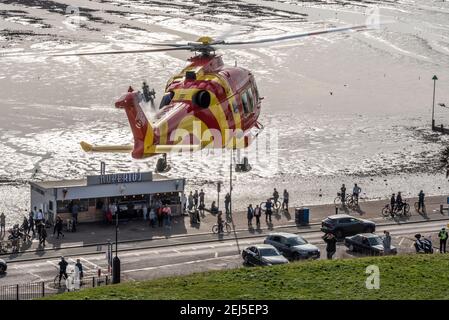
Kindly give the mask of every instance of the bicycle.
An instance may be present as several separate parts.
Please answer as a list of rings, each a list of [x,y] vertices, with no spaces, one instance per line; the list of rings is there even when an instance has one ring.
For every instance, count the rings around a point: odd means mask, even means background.
[[[222,223],[223,230],[222,228],[222,230],[228,234],[230,234],[232,230],[231,225],[227,222],[226,221]],[[216,224],[212,227],[212,233],[214,234],[218,234],[219,232],[219,226],[220,225]]]
[[[54,286],[54,288],[59,288],[66,287],[66,281],[68,278],[69,277],[63,274],[61,277],[61,281],[59,281],[60,274],[58,271],[58,273],[55,277],[53,282]]]
[[[274,198],[270,198],[270,200],[272,204],[272,209],[276,210],[277,212],[281,207],[281,201],[280,203],[279,198],[275,201],[274,202]],[[261,211],[264,212],[266,211],[266,201],[262,202],[260,204]]]
[[[382,208],[381,213],[383,217],[389,217],[400,216],[409,217],[411,216],[410,209],[410,205],[405,201],[404,200],[400,207],[396,205],[392,211],[391,204],[387,204]]]
[[[356,207],[357,205],[355,201],[354,200],[353,195],[349,194],[348,193],[345,197],[345,206],[347,206],[352,209]],[[341,206],[342,204],[341,193],[337,193],[337,197],[334,200],[334,204],[337,206]]]

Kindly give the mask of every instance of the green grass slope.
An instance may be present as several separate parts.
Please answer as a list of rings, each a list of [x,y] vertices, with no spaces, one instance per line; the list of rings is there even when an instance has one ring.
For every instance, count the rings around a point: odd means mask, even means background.
[[[411,255],[387,257],[372,257],[356,259],[308,261],[268,267],[248,268],[200,273],[184,276],[173,277],[141,282],[131,282],[51,296],[45,299],[124,299],[240,299],[397,299],[449,299],[449,255],[444,254],[434,255]],[[380,289],[367,290],[365,282],[369,274],[365,273],[368,265],[375,265],[379,267],[380,275]]]

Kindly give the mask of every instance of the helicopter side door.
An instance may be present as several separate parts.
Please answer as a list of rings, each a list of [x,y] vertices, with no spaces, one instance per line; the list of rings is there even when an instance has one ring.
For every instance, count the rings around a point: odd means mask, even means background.
[[[255,124],[255,120],[256,99],[254,91],[253,86],[249,86],[241,91],[240,95],[242,107],[242,129],[245,131],[252,128]]]

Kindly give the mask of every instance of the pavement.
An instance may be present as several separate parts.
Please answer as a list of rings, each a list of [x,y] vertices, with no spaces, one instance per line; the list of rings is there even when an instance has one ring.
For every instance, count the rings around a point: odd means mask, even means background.
[[[119,226],[119,250],[139,249],[149,247],[160,247],[225,240],[231,238],[250,238],[256,235],[265,235],[273,231],[287,231],[291,232],[314,231],[319,231],[321,221],[329,215],[335,214],[335,204],[327,205],[307,206],[310,210],[310,224],[306,226],[296,226],[294,214],[295,209],[290,207],[288,211],[280,211],[273,214],[272,224],[267,223],[264,216],[262,216],[260,229],[248,228],[246,216],[246,212],[237,212],[233,214],[234,231],[229,235],[220,235],[212,234],[211,230],[216,221],[216,216],[206,212],[199,225],[192,225],[188,216],[178,217],[173,219],[171,228],[163,227],[152,228],[147,221],[142,220],[128,221],[120,221]],[[9,262],[47,258],[73,254],[91,254],[106,251],[108,241],[115,239],[115,226],[103,223],[86,223],[79,224],[77,232],[65,232],[64,238],[56,239],[50,231],[46,248],[39,247],[37,239],[22,247],[19,253],[0,255],[1,258]],[[413,205],[417,198],[406,199],[411,206],[412,217],[405,219],[394,219],[382,217],[381,210],[389,200],[367,201],[360,200],[360,209],[355,212],[340,208],[338,213],[344,213],[374,221],[378,226],[378,231],[382,224],[391,225],[412,222],[432,221],[444,219],[448,219],[448,213],[440,214],[440,204],[446,204],[446,196],[437,197],[427,197],[426,202],[427,215],[424,216],[415,212]]]

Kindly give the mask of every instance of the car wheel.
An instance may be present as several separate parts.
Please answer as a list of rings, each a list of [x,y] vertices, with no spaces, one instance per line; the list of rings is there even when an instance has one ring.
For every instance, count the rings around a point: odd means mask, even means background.
[[[293,260],[300,260],[301,258],[300,254],[297,252],[296,251],[293,255]]]
[[[354,252],[355,250],[354,251],[354,246],[351,244],[349,247],[349,251]]]
[[[335,235],[337,239],[339,239],[343,238],[343,234],[341,230],[339,230],[335,232]]]

